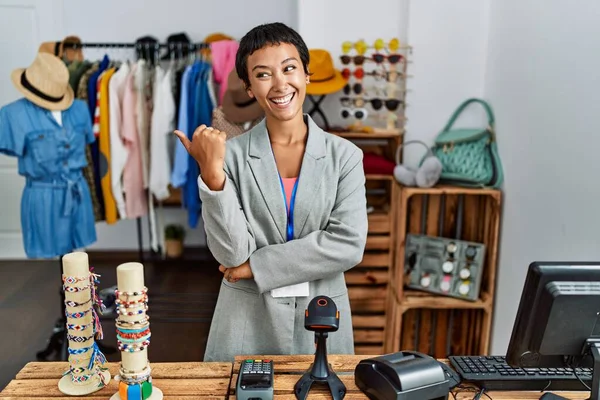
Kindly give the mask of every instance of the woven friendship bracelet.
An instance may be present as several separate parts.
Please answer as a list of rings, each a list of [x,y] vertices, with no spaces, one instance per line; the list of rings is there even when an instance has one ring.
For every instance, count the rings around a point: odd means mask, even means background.
[[[68,348],[68,353],[74,355],[83,354],[93,349],[94,347],[93,345],[88,347],[79,349],[74,349]]]
[[[72,284],[89,280],[89,277],[75,277],[67,276],[63,274],[62,277],[62,279],[63,283],[67,283]]]
[[[94,338],[94,335],[93,335],[86,337],[76,336],[69,334],[67,336],[68,340],[79,343],[82,343],[89,340]]]
[[[92,299],[91,298],[86,301],[81,303],[74,302],[76,301],[65,300],[65,305],[72,307],[75,307],[82,306],[92,301]]]
[[[82,325],[72,324],[67,324],[67,329],[70,330],[78,331],[82,331],[88,328],[93,325],[93,323],[89,323],[89,324]]]
[[[69,318],[75,318],[73,319],[82,318],[87,314],[92,311],[92,308],[89,308],[88,310],[80,312],[70,313],[69,313],[65,311],[65,315]]]
[[[81,292],[89,289],[90,287],[89,285],[81,287],[69,286],[62,285],[65,292],[70,292],[72,293]]]

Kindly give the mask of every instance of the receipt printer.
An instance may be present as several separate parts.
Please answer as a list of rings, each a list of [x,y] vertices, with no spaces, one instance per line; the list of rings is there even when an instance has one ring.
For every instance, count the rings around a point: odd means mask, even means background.
[[[404,351],[373,358],[361,360],[355,369],[355,382],[358,388],[372,400],[447,400],[450,389],[450,383],[441,363],[429,356],[421,353]]]

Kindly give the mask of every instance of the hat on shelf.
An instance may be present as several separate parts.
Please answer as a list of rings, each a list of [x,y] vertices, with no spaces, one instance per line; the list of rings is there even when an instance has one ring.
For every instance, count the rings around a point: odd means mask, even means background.
[[[189,46],[192,42],[186,33],[182,32],[169,35],[167,39],[167,49],[166,53],[162,56],[161,60],[167,60],[171,58],[172,54],[174,55],[174,58],[185,57],[191,52]]]
[[[74,94],[73,90],[69,84],[69,73],[67,67],[61,59],[49,53],[42,52],[37,54],[34,60],[30,66],[26,68],[19,68],[12,71],[11,75],[11,79],[16,88],[29,100],[33,103],[43,108],[54,111],[60,111],[68,109],[71,105],[74,98]]]
[[[306,93],[310,95],[324,95],[337,92],[343,88],[347,82],[343,77],[340,71],[335,69],[331,55],[328,51],[321,49],[310,49],[309,52],[310,60],[308,68],[311,74],[309,82],[306,89]]]
[[[255,98],[251,98],[246,91],[242,80],[237,75],[236,71],[233,68],[228,77],[227,84],[227,88],[224,94],[222,104],[222,108],[226,118],[231,122],[236,123],[242,123],[256,119],[264,116],[264,112],[258,103]]]

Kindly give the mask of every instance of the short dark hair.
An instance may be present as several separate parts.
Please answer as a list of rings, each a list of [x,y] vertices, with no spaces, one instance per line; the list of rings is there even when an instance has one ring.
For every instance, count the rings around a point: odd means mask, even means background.
[[[308,49],[303,39],[295,30],[280,22],[270,23],[257,26],[244,35],[240,41],[238,50],[236,56],[235,68],[238,76],[244,83],[247,89],[250,85],[250,82],[247,67],[247,63],[248,57],[256,51],[268,45],[278,45],[282,43],[286,43],[294,45],[298,52],[306,74],[308,74],[308,66],[310,59]]]

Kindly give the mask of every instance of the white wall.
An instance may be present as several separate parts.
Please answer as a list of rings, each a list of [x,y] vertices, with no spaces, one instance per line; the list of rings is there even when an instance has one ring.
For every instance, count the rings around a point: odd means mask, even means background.
[[[455,0],[451,1],[431,0],[410,0],[407,40],[414,47],[410,72],[414,77],[408,80],[407,115],[407,129],[405,140],[420,139],[431,145],[435,137],[443,128],[451,115],[460,103],[470,97],[482,97],[484,90],[488,23],[491,0]],[[485,114],[480,107],[474,106],[466,111],[457,122],[457,126],[476,123],[479,127]],[[404,162],[414,166],[422,156],[425,150],[420,145],[408,146],[404,153]]]
[[[201,41],[210,33],[223,32],[239,40],[250,28],[262,23],[280,21],[297,29],[297,8],[295,0],[261,0],[245,3],[243,8],[239,0],[201,1],[179,0],[130,0],[126,1],[114,0],[103,0],[101,8],[96,2],[76,0],[64,0],[64,35],[73,34],[88,42],[133,42],[139,37],[148,35],[153,36],[164,43],[171,33],[186,32],[192,41]],[[136,224],[134,220],[126,220],[110,226],[104,223],[96,224],[98,240],[90,249],[137,249]],[[187,214],[184,210],[171,208],[163,210],[163,223],[180,223],[187,228],[186,244],[192,246],[204,246],[205,240],[201,219],[196,229],[189,228],[187,224]],[[148,223],[144,217],[142,225],[144,247],[149,248]],[[134,53],[121,50],[109,50],[108,55],[117,58],[126,57]],[[88,48],[85,52],[86,57],[93,59],[99,58],[105,53]],[[91,5],[93,9],[93,14],[88,10]]]
[[[533,1],[504,0],[494,2],[491,11],[490,35],[485,93],[494,106],[497,116],[498,141],[506,175],[504,209],[496,313],[492,351],[500,355],[506,351],[527,268],[533,260],[600,260],[600,237],[597,230],[600,225],[600,165],[598,161],[600,137],[597,121],[600,115],[600,55],[598,51],[600,32],[600,1],[582,0],[567,3],[559,0]]]

